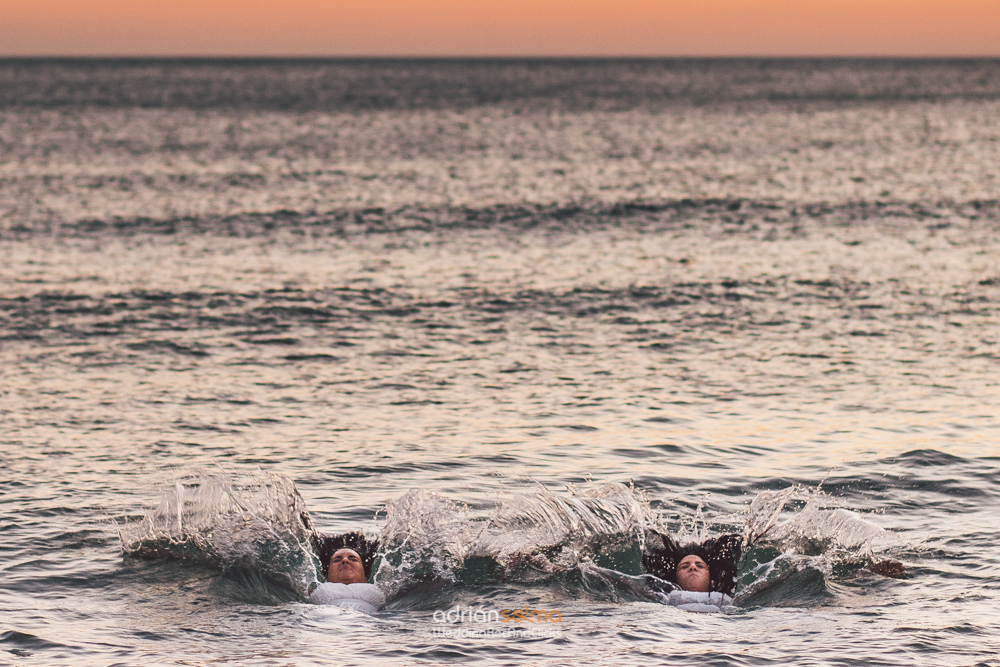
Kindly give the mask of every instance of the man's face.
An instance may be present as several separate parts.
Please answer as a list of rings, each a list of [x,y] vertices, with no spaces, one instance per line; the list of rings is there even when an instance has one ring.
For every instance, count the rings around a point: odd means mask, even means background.
[[[710,584],[710,575],[708,567],[704,560],[695,555],[689,555],[682,559],[678,564],[676,570],[676,577],[678,585],[684,590],[688,591],[703,592],[708,592]]]
[[[328,581],[336,583],[350,584],[355,583],[367,583],[362,561],[358,553],[351,549],[344,548],[335,552],[331,558],[328,571]]]

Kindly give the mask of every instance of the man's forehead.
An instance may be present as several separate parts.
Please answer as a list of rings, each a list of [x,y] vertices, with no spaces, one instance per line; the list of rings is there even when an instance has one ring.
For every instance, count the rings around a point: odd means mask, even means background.
[[[352,549],[348,548],[342,548],[333,553],[333,557],[340,555],[354,555],[360,559],[360,555]]]

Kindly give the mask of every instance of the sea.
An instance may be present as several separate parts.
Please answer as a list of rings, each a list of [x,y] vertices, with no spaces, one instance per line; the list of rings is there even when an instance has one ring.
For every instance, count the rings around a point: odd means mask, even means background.
[[[1000,666],[1000,60],[786,59],[201,60],[0,59],[0,665],[675,665]],[[736,532],[749,540],[733,602],[716,613],[687,612],[646,590],[641,555],[651,528],[685,543]],[[373,617],[307,602],[322,576],[311,539],[359,530],[382,544],[372,577],[388,603]]]

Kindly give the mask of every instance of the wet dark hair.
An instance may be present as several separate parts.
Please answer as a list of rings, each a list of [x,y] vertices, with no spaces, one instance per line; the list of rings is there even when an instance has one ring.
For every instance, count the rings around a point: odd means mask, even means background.
[[[378,540],[366,538],[361,532],[350,532],[340,535],[328,536],[316,535],[313,539],[313,547],[322,565],[324,576],[328,572],[330,561],[335,552],[345,548],[354,550],[360,556],[366,578],[370,579],[373,566],[379,546]]]
[[[648,528],[645,533],[646,541],[643,557],[643,562],[646,572],[677,586],[676,569],[679,562],[688,555],[695,555],[702,559],[708,567],[710,578],[709,590],[731,595],[735,589],[737,568],[743,551],[744,541],[741,535],[729,534],[697,543],[680,546],[669,536]]]

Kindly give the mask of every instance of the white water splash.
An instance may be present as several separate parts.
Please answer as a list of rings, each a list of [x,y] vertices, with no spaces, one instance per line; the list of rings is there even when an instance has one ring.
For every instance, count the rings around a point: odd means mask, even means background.
[[[468,507],[433,493],[415,490],[387,503],[386,516],[381,532],[384,554],[374,579],[391,593],[403,590],[420,580],[456,581],[473,560],[488,569],[493,566],[493,576],[501,576],[510,563],[528,564],[542,571],[565,571],[579,563],[581,559],[610,548],[640,544],[648,510],[646,500],[624,485],[610,483],[584,489],[569,486],[567,495],[557,494],[542,486],[532,493],[516,494],[500,499],[489,515],[477,519]]]
[[[421,490],[411,490],[399,498],[387,502],[384,524],[381,529],[380,536],[384,551],[380,565],[372,577],[384,590],[394,593],[406,587],[416,579],[436,579],[453,580],[455,571],[465,559],[470,542],[474,535],[468,508],[434,493]]]
[[[569,486],[570,496],[559,496],[542,486],[534,494],[519,494],[504,500],[484,523],[476,542],[474,553],[494,556],[504,560],[515,554],[522,553],[541,547],[564,547],[580,550],[614,539],[640,539],[649,511],[644,499],[622,484],[610,483],[596,487],[583,489]]]
[[[316,563],[311,544],[313,529],[303,501],[291,479],[279,474],[260,472],[248,476],[231,478],[216,475],[190,475],[180,479],[163,492],[159,505],[139,520],[118,525],[122,552],[130,556],[190,560],[225,569],[238,569],[256,573],[303,596],[317,579]]]
[[[749,543],[755,542],[769,531],[775,524],[784,508],[786,503],[796,491],[798,487],[793,486],[777,491],[765,491],[758,494],[752,499],[746,513],[746,519],[745,534]]]
[[[745,534],[751,546],[763,549],[757,552],[757,557],[773,549],[765,561],[756,561],[752,555],[743,565],[747,569],[741,576],[736,598],[739,605],[777,605],[798,604],[821,599],[829,594],[824,581],[838,571],[850,572],[876,559],[876,554],[899,544],[896,536],[854,512],[840,507],[828,507],[835,502],[819,490],[793,486],[782,490],[762,492],[753,499],[747,509]],[[800,503],[798,510],[786,511],[785,507],[791,500]]]
[[[815,501],[809,501],[804,508],[772,531],[770,538],[783,546],[784,550],[800,553],[812,553],[820,551],[829,555],[848,554],[857,559],[868,557],[897,543],[895,536],[853,512],[842,508],[821,509]]]
[[[372,579],[391,598],[423,582],[496,581],[512,578],[526,581],[584,571],[586,566],[609,554],[604,565],[622,576],[639,575],[645,527],[653,525],[655,518],[644,495],[623,484],[610,483],[582,488],[568,487],[568,493],[558,494],[540,485],[535,491],[500,497],[491,511],[478,515],[465,504],[424,490],[412,490],[388,503],[376,537],[381,543],[380,558]],[[216,475],[191,475],[174,481],[163,493],[158,507],[139,520],[118,526],[125,555],[196,561],[238,573],[251,583],[259,580],[305,596],[319,577],[312,541],[316,535],[302,499],[291,479],[282,475],[261,472],[237,479]],[[817,490],[795,487],[758,493],[747,505],[744,534],[751,545],[775,550],[766,562],[754,562],[741,578],[744,599],[805,583],[812,589],[823,591],[823,580],[837,563],[861,563],[896,541],[893,535],[847,509],[823,506],[833,501]],[[786,510],[788,503],[797,501],[799,509]],[[706,522],[699,512],[695,521]]]
[[[749,543],[756,543],[762,540],[779,548],[784,552],[817,555],[822,553],[832,557],[850,557],[862,560],[898,543],[895,536],[854,512],[840,507],[826,508],[833,500],[820,491],[793,486],[782,490],[761,492],[749,504],[746,519],[746,535]],[[779,522],[787,503],[793,499],[805,502],[802,507]]]

